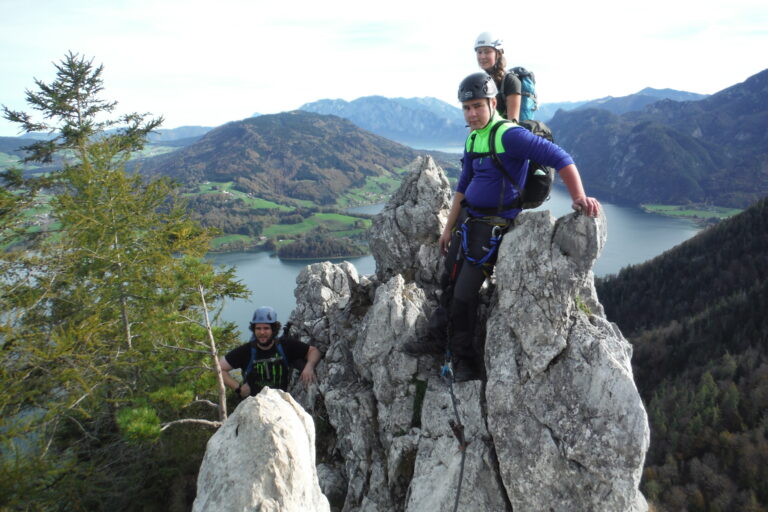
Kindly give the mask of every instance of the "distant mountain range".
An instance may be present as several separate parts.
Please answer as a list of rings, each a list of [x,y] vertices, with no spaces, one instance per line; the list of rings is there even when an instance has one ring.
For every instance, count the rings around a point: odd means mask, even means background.
[[[325,99],[303,105],[298,109],[318,113],[336,115],[350,120],[362,128],[377,134],[414,147],[461,147],[467,134],[467,128],[460,107],[432,98],[387,98],[379,96],[369,96],[350,101]],[[650,103],[664,99],[671,99],[677,101],[688,101],[702,99],[705,95],[667,89],[657,89],[647,88],[635,94],[619,98],[609,97],[588,101],[541,104],[535,118],[548,122],[558,110],[571,110],[589,108],[600,108],[619,114],[641,109]]]
[[[23,158],[25,156],[25,152],[20,150],[21,147],[34,143],[34,139],[15,137],[0,137],[0,153],[13,156],[19,159]]]
[[[706,95],[669,89],[660,89],[646,88],[636,93],[631,95],[620,97],[607,97],[589,101],[582,104],[573,109],[565,109],[568,110],[584,110],[594,108],[603,109],[618,115],[634,111],[640,111],[646,106],[661,100],[671,100],[680,102],[685,101],[698,101],[708,96]]]
[[[329,99],[304,104],[298,109],[319,114],[331,114],[350,120],[358,126],[379,135],[413,147],[461,146],[467,134],[467,129],[460,109],[434,98],[387,98],[380,96],[366,96],[349,102],[338,99],[333,100]]]
[[[690,202],[745,207],[768,191],[766,136],[766,72],[711,96],[673,90],[647,88],[625,97],[542,105],[537,117],[545,120],[553,108],[559,109],[550,121],[557,142],[574,155],[590,193],[612,202],[682,204]],[[275,161],[282,159],[304,169],[287,174],[300,177],[303,185],[295,185],[289,195],[296,197],[299,190],[312,190],[304,195],[328,201],[334,190],[329,162],[340,162],[342,174],[357,167],[348,162],[375,161],[376,155],[382,157],[381,167],[392,163],[391,155],[385,155],[395,140],[412,147],[444,147],[459,152],[467,133],[460,108],[433,98],[387,98],[372,95],[351,101],[323,100],[302,105],[301,111],[315,114],[308,123],[318,134],[328,127],[330,131],[317,136],[313,152],[304,140],[313,138],[287,119],[299,119],[300,113],[259,116],[217,127],[185,126],[152,134],[150,146],[188,148],[143,161],[146,168],[166,167],[170,173],[193,179],[214,179],[209,176],[244,174],[253,191],[270,188],[251,175],[254,169],[271,173]],[[21,154],[14,146],[28,143],[21,138],[0,138],[0,165],[18,159]],[[353,130],[361,145],[339,143],[342,132]],[[270,193],[283,194],[289,187],[285,178],[277,180]],[[337,127],[338,120],[321,121],[319,114],[338,116],[349,121]],[[441,159],[450,174],[455,171],[455,158]],[[325,178],[309,178],[315,171],[325,174]],[[278,148],[288,148],[288,153],[278,158]],[[318,188],[306,186],[316,180]],[[272,132],[287,130],[282,136]],[[356,179],[353,172],[346,179]]]
[[[172,142],[185,141],[188,145],[200,138],[206,133],[213,129],[212,127],[194,126],[183,126],[171,129],[160,129],[150,135],[148,139],[150,143],[165,143]]]
[[[621,97],[607,97],[586,101],[554,103],[542,103],[536,113],[536,118],[548,123],[560,109],[568,111],[596,108],[606,110],[618,115],[637,110],[642,110],[645,106],[663,99],[668,99],[676,101],[695,101],[705,98],[707,95],[668,89],[656,89],[648,87],[636,93]]]
[[[564,110],[568,111],[576,109],[589,102],[585,100],[585,101],[566,102],[546,103],[539,104],[537,111],[535,113],[535,118],[543,121],[547,124],[554,116],[558,110]]]
[[[174,147],[181,147],[189,145],[200,139],[204,134],[213,129],[212,127],[194,126],[183,126],[171,129],[161,129],[154,132],[149,135],[148,140],[149,145],[167,146]],[[30,133],[20,137],[0,137],[0,155],[4,153],[19,159],[23,159],[26,153],[19,148],[33,143],[38,140],[46,140],[54,137],[50,134],[46,133]]]
[[[618,115],[602,108],[581,108],[570,111],[560,111],[550,122],[556,141],[573,155],[590,192],[607,200],[634,204],[649,203],[684,204],[689,203],[711,203],[723,206],[745,207],[768,193],[768,69],[741,83],[697,101],[677,101],[665,99],[647,105],[641,110]]]

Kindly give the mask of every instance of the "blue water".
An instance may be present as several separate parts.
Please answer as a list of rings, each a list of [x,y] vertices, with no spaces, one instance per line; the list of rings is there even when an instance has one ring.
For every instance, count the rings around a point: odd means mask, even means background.
[[[209,257],[217,264],[235,267],[237,276],[251,291],[251,298],[231,301],[224,304],[221,314],[223,320],[235,322],[239,326],[242,340],[246,340],[248,323],[254,310],[260,306],[269,305],[276,309],[279,319],[284,325],[296,303],[294,292],[297,277],[301,270],[314,261],[283,261],[265,252],[236,252],[234,253],[214,254]],[[375,261],[371,255],[358,258],[350,259],[362,276],[375,273]]]
[[[595,264],[594,271],[597,276],[617,273],[624,266],[643,262],[652,258],[695,235],[700,229],[692,222],[648,213],[636,208],[603,203],[608,225],[608,238],[602,255]],[[243,339],[253,310],[262,305],[270,305],[278,311],[279,320],[285,323],[296,302],[293,294],[297,275],[309,262],[283,261],[266,253],[239,252],[212,255],[211,259],[217,263],[236,268],[238,278],[244,282],[253,293],[249,299],[236,301],[225,304],[220,318],[236,322],[240,327]],[[556,218],[571,211],[571,202],[566,191],[560,188],[555,188],[549,201],[538,209],[549,209]],[[372,256],[350,259],[362,276],[375,273],[375,262]],[[377,213],[384,205],[380,204],[351,209],[360,213]]]
[[[621,206],[608,203],[601,203],[607,219],[607,240],[602,254],[594,266],[594,275],[601,276],[617,273],[620,269],[631,264],[637,264],[649,260],[695,235],[701,229],[691,221],[648,213],[637,207]],[[549,209],[556,218],[572,211],[570,197],[564,189],[555,187],[551,199],[537,209]]]

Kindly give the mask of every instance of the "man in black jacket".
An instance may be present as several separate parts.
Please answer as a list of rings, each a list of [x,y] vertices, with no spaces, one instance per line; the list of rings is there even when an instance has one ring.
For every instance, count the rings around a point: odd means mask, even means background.
[[[254,396],[265,386],[287,391],[292,371],[296,362],[303,362],[300,377],[303,383],[307,386],[316,380],[314,369],[321,357],[319,350],[290,336],[278,337],[280,327],[275,310],[265,305],[255,311],[249,327],[253,334],[249,342],[234,349],[220,359],[224,383],[240,398]],[[243,377],[242,385],[228,373],[236,368],[242,369]]]

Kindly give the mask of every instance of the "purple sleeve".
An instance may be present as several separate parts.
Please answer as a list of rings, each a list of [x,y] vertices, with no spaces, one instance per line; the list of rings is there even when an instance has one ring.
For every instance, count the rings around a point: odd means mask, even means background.
[[[473,173],[472,169],[471,160],[465,148],[462,160],[462,169],[456,188],[456,192],[464,194],[472,178]]]
[[[533,160],[542,165],[555,168],[558,171],[566,166],[574,163],[573,158],[561,147],[547,140],[532,133],[523,127],[508,129],[502,136],[502,141],[506,152],[511,158]]]

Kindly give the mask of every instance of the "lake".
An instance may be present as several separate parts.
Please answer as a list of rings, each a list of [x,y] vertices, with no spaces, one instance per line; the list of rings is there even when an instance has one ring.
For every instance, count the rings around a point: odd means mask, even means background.
[[[608,225],[608,238],[602,254],[594,266],[596,276],[614,274],[627,265],[640,263],[652,258],[695,235],[701,229],[690,221],[647,213],[638,208],[603,203]],[[238,276],[252,292],[250,299],[225,303],[221,315],[222,319],[236,322],[240,328],[243,339],[246,339],[247,326],[253,311],[259,306],[270,305],[277,310],[279,320],[285,323],[296,302],[293,293],[297,275],[310,261],[283,261],[264,252],[237,252],[211,255],[211,259],[218,264],[236,267]],[[569,213],[571,201],[565,189],[555,186],[551,199],[537,209],[542,210],[548,209],[556,217]],[[371,255],[349,260],[361,275],[374,274],[375,262]],[[350,210],[362,213],[377,213],[384,206],[380,204],[361,207]]]

